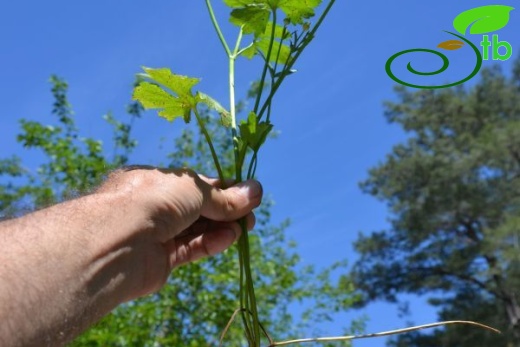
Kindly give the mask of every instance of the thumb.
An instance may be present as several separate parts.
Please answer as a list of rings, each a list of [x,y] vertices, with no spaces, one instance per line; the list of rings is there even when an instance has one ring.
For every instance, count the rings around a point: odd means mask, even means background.
[[[262,187],[258,181],[252,180],[245,181],[223,190],[214,186],[215,180],[210,182],[203,177],[200,178],[204,181],[201,188],[203,195],[203,201],[201,209],[201,215],[207,218],[217,221],[231,221],[236,220],[248,214],[254,208],[260,205],[263,193]]]

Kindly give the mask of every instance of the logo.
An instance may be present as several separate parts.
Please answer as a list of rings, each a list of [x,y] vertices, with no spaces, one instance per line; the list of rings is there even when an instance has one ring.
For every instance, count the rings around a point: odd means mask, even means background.
[[[386,62],[385,69],[388,76],[396,82],[409,87],[427,89],[435,89],[451,87],[466,82],[475,76],[479,71],[482,65],[483,60],[496,60],[505,61],[511,57],[513,49],[509,42],[500,40],[498,34],[489,34],[506,26],[509,21],[509,14],[513,7],[502,5],[488,5],[474,8],[461,13],[453,20],[453,27],[458,34],[450,31],[443,31],[455,38],[440,43],[437,48],[450,51],[457,50],[467,45],[471,48],[475,55],[476,59],[475,67],[468,76],[456,82],[443,85],[426,86],[409,83],[398,78],[392,70],[392,63],[399,57],[409,53],[422,52],[438,56],[443,62],[442,67],[434,71],[426,72],[420,71],[413,68],[409,61],[407,65],[407,70],[414,75],[425,76],[437,75],[445,71],[449,66],[449,61],[445,54],[432,49],[422,48],[418,48],[401,51],[391,56]],[[480,48],[470,41],[466,35],[469,28],[469,35],[479,35],[480,43]]]

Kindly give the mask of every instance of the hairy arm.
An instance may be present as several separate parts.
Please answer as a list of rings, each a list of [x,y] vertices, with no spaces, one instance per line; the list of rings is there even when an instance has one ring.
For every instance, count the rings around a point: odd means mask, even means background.
[[[0,346],[60,346],[69,341],[121,303],[158,290],[163,286],[172,269],[178,265],[220,252],[230,246],[240,234],[240,228],[234,220],[247,215],[249,229],[254,225],[254,218],[250,211],[260,203],[262,193],[259,183],[251,181],[223,190],[216,188],[217,183],[187,170],[164,171],[149,169],[114,173],[96,193],[50,207],[20,218],[0,223],[0,323]]]

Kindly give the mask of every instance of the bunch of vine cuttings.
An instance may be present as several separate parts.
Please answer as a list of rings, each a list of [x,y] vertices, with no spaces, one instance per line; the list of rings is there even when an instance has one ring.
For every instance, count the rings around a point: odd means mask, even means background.
[[[222,0],[230,9],[229,21],[236,26],[238,32],[235,39],[231,41],[225,37],[216,16],[210,0],[205,0],[209,16],[222,47],[228,59],[228,73],[229,105],[227,109],[222,104],[203,92],[193,90],[200,79],[172,73],[169,68],[144,68],[144,80],[134,89],[133,98],[141,103],[145,109],[157,109],[159,116],[171,121],[181,117],[188,124],[194,117],[209,147],[215,167],[221,183],[231,180],[237,183],[255,177],[259,151],[273,129],[272,116],[272,106],[275,95],[286,78],[295,72],[294,67],[302,53],[315,37],[317,31],[336,0],[329,0],[323,5],[321,0]],[[245,220],[241,220],[242,233],[238,241],[239,277],[239,306],[221,337],[221,344],[228,328],[235,316],[240,315],[249,347],[260,347],[262,338],[268,339],[269,347],[306,342],[320,342],[344,340],[380,335],[375,334],[369,335],[303,339],[280,342],[275,342],[264,329],[258,317],[258,305],[254,290],[253,275],[250,263],[250,247]],[[241,120],[237,119],[235,92],[235,61],[241,59],[261,59],[262,63],[255,86],[252,107],[246,112],[247,116]],[[235,177],[224,177],[220,162],[221,154],[216,152],[210,133],[206,129],[205,118],[201,116],[200,106],[219,114],[222,126],[228,128],[229,140],[233,144]]]

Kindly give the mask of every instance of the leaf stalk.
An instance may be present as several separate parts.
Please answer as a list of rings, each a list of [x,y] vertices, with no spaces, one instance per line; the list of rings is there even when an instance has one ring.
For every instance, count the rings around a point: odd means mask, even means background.
[[[227,55],[230,56],[231,52],[227,43],[224,37],[217,20],[212,7],[211,2],[210,0],[206,0],[206,3],[211,20],[219,38],[224,49]]]

